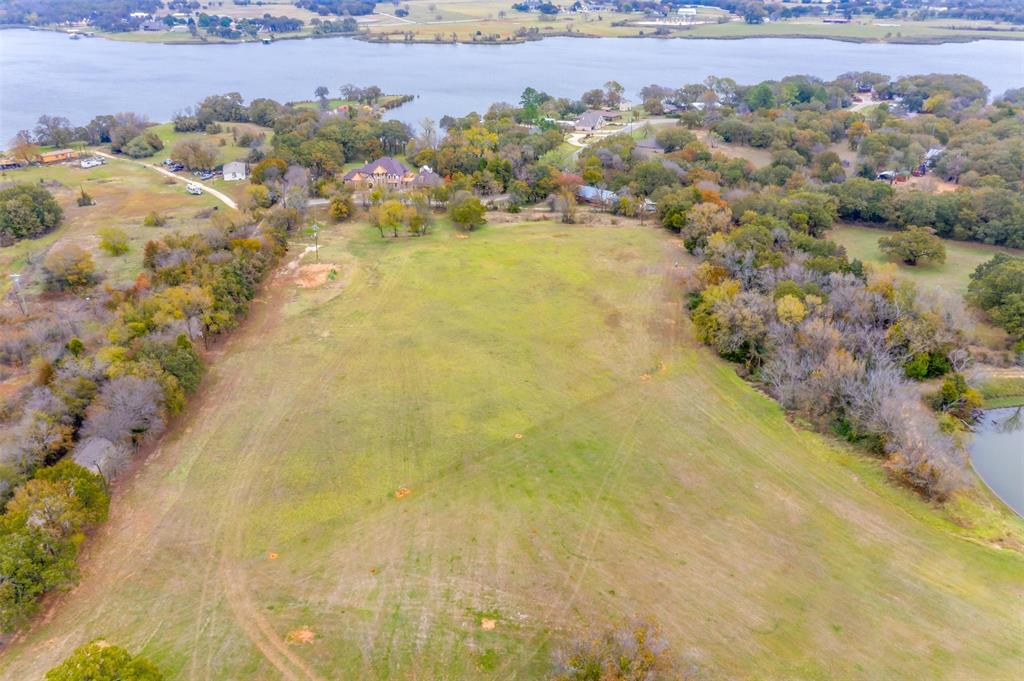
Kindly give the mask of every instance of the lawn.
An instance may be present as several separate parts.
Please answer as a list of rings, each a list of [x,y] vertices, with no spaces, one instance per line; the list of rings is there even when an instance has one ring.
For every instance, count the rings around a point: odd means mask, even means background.
[[[693,341],[675,280],[682,245],[649,226],[581,227],[532,223],[486,227],[465,239],[443,227],[421,239],[382,240],[365,224],[330,228],[322,235],[319,270],[306,253],[301,270],[282,267],[240,331],[220,349],[201,394],[137,473],[118,487],[110,520],[88,547],[82,582],[37,627],[0,656],[2,678],[35,679],[77,645],[99,637],[148,655],[173,679],[542,679],[554,647],[589,627],[639,614],[660,619],[673,648],[716,678],[883,679],[1011,679],[1021,674],[1020,604],[1024,591],[1022,554],[971,540],[928,505],[886,481],[877,463],[791,425],[776,406]],[[1020,538],[1022,522],[1000,517],[1004,531]]]
[[[944,264],[924,264],[909,266],[890,259],[878,249],[878,239],[891,233],[891,231],[854,225],[839,224],[827,234],[829,239],[845,247],[850,257],[859,259],[867,263],[882,264],[893,263],[898,269],[898,274],[922,286],[937,287],[963,294],[966,293],[970,275],[978,265],[988,260],[996,253],[1003,252],[1020,254],[1020,251],[970,242],[945,240],[946,260]]]

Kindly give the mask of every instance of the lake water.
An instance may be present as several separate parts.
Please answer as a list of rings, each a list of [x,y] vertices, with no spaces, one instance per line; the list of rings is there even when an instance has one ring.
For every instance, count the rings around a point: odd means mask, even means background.
[[[983,420],[977,427],[970,449],[973,466],[980,476],[997,495],[1020,515],[1024,518],[1024,407],[986,410]]]
[[[632,98],[640,87],[653,83],[671,86],[700,81],[712,74],[750,83],[804,73],[829,79],[851,70],[871,70],[895,76],[922,73],[963,73],[981,79],[995,94],[1024,85],[1024,41],[992,41],[935,45],[860,44],[823,40],[779,39],[722,40],[598,39],[555,38],[519,45],[372,44],[345,38],[282,41],[271,45],[164,45],[92,39],[73,41],[58,33],[18,29],[0,31],[0,146],[21,129],[31,129],[41,113],[62,115],[81,125],[94,115],[132,110],[160,122],[209,94],[238,91],[246,98],[269,97],[283,101],[311,98],[315,86],[326,85],[335,93],[342,83],[377,84],[387,92],[419,95],[393,115],[408,122],[485,110],[492,101],[515,101],[527,85],[561,96],[576,96],[613,78],[623,84]]]

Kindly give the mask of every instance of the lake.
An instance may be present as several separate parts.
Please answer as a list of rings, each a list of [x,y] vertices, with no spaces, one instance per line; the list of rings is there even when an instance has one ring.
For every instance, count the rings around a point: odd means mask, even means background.
[[[986,410],[982,422],[977,425],[969,450],[974,468],[987,485],[1009,506],[1024,518],[1024,408],[1011,408]]]
[[[275,44],[167,45],[92,39],[73,41],[60,33],[16,29],[0,31],[0,146],[21,129],[31,129],[40,113],[62,115],[81,125],[95,115],[132,110],[160,122],[209,94],[238,91],[246,98],[269,97],[283,101],[312,98],[314,87],[326,84],[335,94],[341,84],[379,85],[388,93],[417,94],[418,98],[392,114],[407,122],[484,110],[494,101],[515,101],[525,87],[532,86],[558,96],[576,96],[611,79],[621,82],[633,99],[641,86],[654,83],[673,87],[699,81],[712,74],[748,83],[806,73],[828,79],[851,70],[871,70],[893,75],[945,72],[966,74],[982,80],[995,94],[1024,85],[1024,41],[987,41],[930,45],[861,44],[824,40],[788,39],[694,40],[553,38],[519,45],[374,44],[345,38],[281,41]]]

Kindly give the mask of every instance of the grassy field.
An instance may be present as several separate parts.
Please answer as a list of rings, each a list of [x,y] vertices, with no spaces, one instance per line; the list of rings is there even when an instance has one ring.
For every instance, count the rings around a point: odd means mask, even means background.
[[[867,263],[882,264],[891,263],[897,266],[899,275],[924,286],[942,288],[966,294],[970,275],[978,265],[986,261],[998,252],[1017,253],[1021,252],[1010,249],[969,242],[945,240],[946,262],[940,265],[923,264],[916,266],[905,265],[889,258],[878,249],[878,239],[892,233],[888,230],[876,229],[855,225],[839,225],[828,233],[829,239],[844,246],[851,258],[857,258]]]
[[[35,679],[74,647],[99,636],[153,658],[171,679],[532,679],[544,677],[553,647],[588,627],[638,614],[659,618],[674,648],[714,678],[809,679],[1012,679],[1021,675],[1020,601],[1024,594],[1024,556],[974,540],[918,498],[890,484],[875,462],[792,426],[773,402],[750,388],[691,338],[672,264],[686,258],[678,241],[648,227],[581,227],[534,223],[486,227],[466,238],[441,227],[426,238],[384,242],[365,224],[330,228],[322,236],[319,268],[306,253],[302,267],[283,266],[243,328],[221,349],[196,404],[115,496],[111,519],[89,545],[82,583],[0,658],[0,678]],[[1021,521],[999,517],[1003,533],[1022,537]]]
[[[22,240],[10,247],[0,248],[0,271],[20,271],[30,258],[39,263],[46,251],[55,243],[76,243],[91,251],[98,271],[103,272],[108,281],[117,284],[130,283],[142,268],[143,247],[146,241],[171,230],[187,232],[202,228],[207,222],[196,214],[211,208],[225,209],[212,195],[192,196],[186,193],[181,183],[166,184],[168,179],[131,161],[116,160],[96,168],[82,169],[75,163],[17,169],[0,174],[0,183],[45,183],[64,210],[64,220],[57,230],[38,239]],[[130,252],[121,256],[109,256],[99,249],[98,229],[108,226],[122,228],[129,236]],[[141,220],[153,210],[169,219],[164,227],[144,227]],[[95,205],[80,208],[76,202],[82,188],[94,198]],[[4,292],[10,283],[6,277],[0,283],[0,292]]]

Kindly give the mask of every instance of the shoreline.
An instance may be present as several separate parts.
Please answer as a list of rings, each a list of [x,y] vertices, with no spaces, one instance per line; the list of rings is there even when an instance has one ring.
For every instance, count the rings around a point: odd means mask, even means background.
[[[622,39],[646,39],[662,41],[686,40],[695,41],[736,41],[761,39],[778,40],[788,39],[809,40],[822,40],[856,44],[926,45],[961,44],[991,40],[1024,42],[1024,25],[1019,30],[991,31],[974,28],[962,30],[991,33],[985,36],[971,35],[958,36],[954,35],[916,38],[899,36],[888,39],[882,39],[852,36],[817,35],[812,33],[768,33],[761,35],[698,36],[686,35],[687,31],[679,31],[669,35],[638,35],[602,36],[571,31],[552,32],[533,38],[511,36],[503,40],[442,40],[417,38],[398,40],[388,40],[390,33],[374,34],[366,32],[329,34],[289,35],[273,38],[269,44],[283,41],[345,38],[372,44],[399,45],[417,44],[446,46],[457,45],[505,46],[539,42],[549,38],[575,38],[593,40]],[[93,32],[93,35],[82,35],[83,38],[97,38],[123,43],[181,46],[266,44],[259,39],[233,40],[225,39],[211,40],[192,40],[190,34],[184,34],[190,39],[176,40],[142,40],[131,38],[120,39],[107,32]],[[70,34],[76,31],[63,28],[14,24],[0,24],[0,30],[26,30]]]

